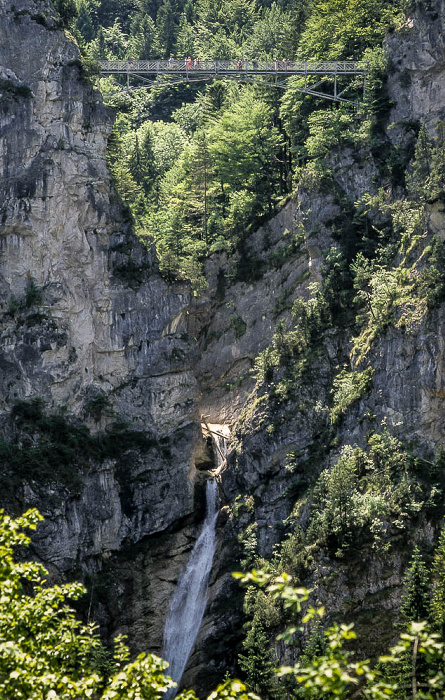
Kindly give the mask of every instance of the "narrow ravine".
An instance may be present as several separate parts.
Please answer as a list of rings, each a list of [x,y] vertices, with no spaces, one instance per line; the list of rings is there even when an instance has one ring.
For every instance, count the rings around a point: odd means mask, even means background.
[[[181,576],[171,600],[166,619],[164,631],[163,658],[170,664],[167,673],[179,684],[199,632],[207,601],[207,591],[216,543],[215,528],[218,512],[218,492],[217,481],[211,477],[206,483],[206,514],[201,533],[195,544],[184,572]],[[178,689],[174,688],[165,694],[165,700],[171,700],[175,695]]]

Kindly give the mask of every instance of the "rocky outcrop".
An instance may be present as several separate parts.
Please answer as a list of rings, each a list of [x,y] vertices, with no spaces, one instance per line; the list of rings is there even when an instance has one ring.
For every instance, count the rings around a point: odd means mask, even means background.
[[[445,119],[444,52],[445,9],[442,0],[427,0],[418,3],[415,11],[412,16],[401,29],[388,37],[386,43],[388,54],[393,66],[388,83],[389,92],[394,103],[390,118],[395,125],[400,127],[416,121],[425,124],[430,131],[434,131],[438,120]],[[388,131],[389,136],[395,139],[400,138],[400,133],[397,129]]]

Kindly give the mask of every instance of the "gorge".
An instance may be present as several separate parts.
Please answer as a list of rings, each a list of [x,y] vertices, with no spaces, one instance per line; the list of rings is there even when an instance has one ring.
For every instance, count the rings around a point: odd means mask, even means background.
[[[88,608],[107,642],[120,632],[128,635],[131,649],[162,653],[164,626],[173,592],[188,584],[182,574],[205,536],[208,549],[202,579],[209,593],[198,592],[206,607],[187,619],[198,636],[187,662],[182,684],[204,694],[235,670],[244,635],[243,593],[231,572],[273,562],[312,590],[314,603],[325,605],[329,619],[354,620],[358,632],[365,632],[362,654],[375,656],[393,642],[404,578],[414,545],[431,556],[443,519],[444,343],[443,247],[445,228],[442,194],[426,197],[420,224],[402,218],[407,206],[402,183],[416,180],[421,125],[438,150],[445,116],[444,1],[417,3],[403,25],[384,39],[390,68],[382,79],[386,103],[365,146],[351,136],[334,138],[321,157],[329,172],[318,173],[302,155],[298,183],[274,211],[246,233],[238,250],[216,249],[204,260],[206,288],[195,293],[188,282],[160,273],[153,244],[145,245],[134,235],[132,220],[116,192],[105,158],[115,116],[86,76],[79,51],[46,0],[0,0],[0,437],[0,502],[12,514],[36,506],[45,518],[33,537],[33,556],[46,564],[55,582],[81,578],[88,587]],[[364,513],[364,485],[348,498],[358,513],[355,525],[326,535],[328,512],[320,484],[350,457],[359,464],[349,483],[373,472],[398,474],[386,493],[407,492]],[[357,256],[377,247],[390,227],[396,234],[372,271]],[[211,430],[231,437],[222,466],[209,440]],[[390,313],[372,326],[383,306],[382,297],[391,299]],[[275,645],[279,661],[292,661],[294,652]],[[269,630],[280,631],[284,622],[270,612]],[[362,308],[350,317],[354,295],[361,296]],[[355,288],[345,270],[356,264]],[[359,288],[359,273],[368,280]],[[216,500],[216,469],[220,504]]]

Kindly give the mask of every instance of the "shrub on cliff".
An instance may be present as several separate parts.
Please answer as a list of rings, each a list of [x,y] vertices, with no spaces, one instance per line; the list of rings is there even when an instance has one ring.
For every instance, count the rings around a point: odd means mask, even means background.
[[[307,646],[307,650],[293,666],[282,666],[276,670],[278,678],[286,681],[286,697],[323,699],[328,698],[367,698],[371,700],[382,700],[389,697],[401,699],[409,697],[427,700],[443,698],[445,686],[444,659],[444,645],[438,635],[432,633],[426,622],[411,622],[387,655],[380,657],[378,664],[372,666],[369,660],[357,660],[350,644],[357,637],[352,625],[335,623],[323,631],[320,627],[325,613],[323,608],[316,609],[307,605],[310,591],[304,588],[293,588],[290,575],[284,574],[277,576],[254,570],[248,574],[234,574],[244,585],[248,585],[248,596],[252,597],[252,587],[257,586],[263,589],[266,598],[271,602],[283,607],[292,621],[291,625],[277,637],[277,641],[293,645],[303,630],[298,624],[300,618],[306,629],[311,629],[315,632]]]

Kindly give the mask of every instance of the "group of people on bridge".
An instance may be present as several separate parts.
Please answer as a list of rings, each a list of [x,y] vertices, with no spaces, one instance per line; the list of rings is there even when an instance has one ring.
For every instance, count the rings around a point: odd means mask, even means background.
[[[172,54],[168,60],[168,66],[170,70],[182,67],[188,70],[199,70],[201,67],[200,59],[198,57],[192,60],[191,56],[185,57],[183,66],[178,65],[182,61],[175,61],[175,60]],[[259,66],[259,59],[245,60],[240,59],[236,61],[236,69],[240,71],[249,69],[249,62],[253,70],[258,70]],[[288,71],[291,62],[284,57],[280,62],[277,58],[273,58],[273,69],[276,71],[281,70]],[[224,61],[221,61],[222,67],[224,67]]]
[[[184,67],[189,70],[195,69],[194,70],[201,68],[200,67],[200,60],[199,58],[195,58],[192,63],[192,59],[190,56],[184,59]],[[175,61],[173,57],[174,56],[170,56],[168,63],[171,70],[174,68]]]

